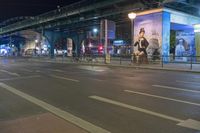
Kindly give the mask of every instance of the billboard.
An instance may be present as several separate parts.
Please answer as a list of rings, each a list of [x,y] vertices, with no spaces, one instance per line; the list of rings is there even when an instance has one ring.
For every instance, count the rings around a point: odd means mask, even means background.
[[[175,56],[177,56],[175,60],[178,61],[185,61],[185,62],[190,60],[191,59],[190,56],[196,56],[195,40],[195,35],[194,31],[177,31],[176,34],[176,41],[175,52]]]
[[[162,12],[158,13],[149,14],[141,16],[137,16],[134,22],[134,42],[137,42],[139,37],[139,34],[142,28],[145,32],[144,36],[148,42],[149,44],[147,48],[146,47],[146,52],[148,56],[160,55],[161,54],[162,44]],[[134,51],[136,51],[138,50],[138,46],[136,46],[135,48],[134,46]]]
[[[73,46],[73,40],[71,38],[67,38],[67,56],[72,56],[73,52],[72,54]]]

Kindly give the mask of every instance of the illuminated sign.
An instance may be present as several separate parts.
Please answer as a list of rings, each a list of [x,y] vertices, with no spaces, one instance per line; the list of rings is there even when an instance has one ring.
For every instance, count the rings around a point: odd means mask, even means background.
[[[113,45],[118,46],[124,45],[126,43],[122,40],[115,40],[113,43]]]

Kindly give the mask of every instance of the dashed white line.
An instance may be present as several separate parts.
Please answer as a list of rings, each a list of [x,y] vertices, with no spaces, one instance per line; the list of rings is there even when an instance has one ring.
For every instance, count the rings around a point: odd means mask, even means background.
[[[181,81],[177,80],[176,82],[180,83],[191,84],[196,85],[200,85],[200,83],[199,82],[189,81]]]
[[[157,98],[166,100],[173,101],[181,103],[193,105],[198,106],[200,106],[200,103],[196,103],[182,100],[175,99],[161,96],[149,94],[148,93],[144,93],[135,91],[127,90],[123,90],[126,92],[140,95],[144,95],[145,96]]]
[[[130,105],[120,102],[98,96],[89,96],[90,99],[96,100],[102,102],[111,104],[117,106],[140,112],[150,115],[165,119],[173,121],[178,123],[177,125],[184,127],[193,129],[198,130],[200,130],[200,122],[195,120],[190,119],[186,120],[184,120],[170,116],[155,112],[141,108],[134,106]]]
[[[64,80],[75,82],[81,82],[78,80],[65,77],[58,76],[54,75],[50,75],[51,77]]]
[[[0,81],[5,81],[16,80],[25,79],[38,78],[42,76],[39,75],[36,75],[32,76],[27,76],[14,78],[10,78],[0,79]]]
[[[90,78],[90,80],[101,82],[105,81],[103,80],[94,78]]]
[[[40,73],[42,71],[38,70],[35,70],[35,72]]]
[[[21,76],[19,74],[10,72],[6,70],[0,70],[0,71],[8,74],[12,76]]]
[[[57,69],[48,69],[48,70],[56,72],[61,72],[61,73],[65,72],[65,71]]]
[[[22,69],[23,71],[30,72],[34,72],[28,69]]]
[[[89,98],[99,101],[107,103],[114,105],[115,105],[126,108],[137,111],[145,113],[151,115],[166,119],[171,120],[177,122],[182,122],[183,120],[169,116],[158,113],[144,109],[137,107],[126,104],[121,102],[115,101],[110,99],[97,96],[90,96]]]
[[[0,83],[0,87],[1,87],[25,99],[30,102],[35,104],[52,113],[59,117],[64,119],[65,120],[70,122],[84,129],[90,133],[112,133],[108,131],[91,123],[80,118],[68,112],[62,110],[45,102],[34,97],[20,91],[14,88],[3,83]]]
[[[193,90],[180,88],[167,86],[157,85],[152,85],[153,87],[160,88],[168,89],[182,91],[196,93],[200,93],[200,91],[196,90]]]
[[[185,121],[178,124],[177,125],[184,127],[193,129],[198,130],[200,130],[200,122],[199,122],[195,120],[189,119]],[[199,133],[199,132],[198,131],[198,133]]]

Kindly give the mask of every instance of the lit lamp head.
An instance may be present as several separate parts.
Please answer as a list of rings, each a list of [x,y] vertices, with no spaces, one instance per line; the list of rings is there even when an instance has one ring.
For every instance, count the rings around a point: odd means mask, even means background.
[[[129,19],[133,20],[134,19],[135,19],[137,15],[135,14],[137,13],[132,12],[128,14]]]
[[[35,39],[35,43],[38,43],[40,41],[36,40]]]
[[[97,33],[98,31],[97,27],[96,29],[95,27],[93,30],[94,33]]]

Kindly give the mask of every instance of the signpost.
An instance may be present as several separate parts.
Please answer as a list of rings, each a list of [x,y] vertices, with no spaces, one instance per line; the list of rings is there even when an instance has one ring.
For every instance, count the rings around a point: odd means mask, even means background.
[[[101,23],[101,28],[100,32],[101,31],[100,35],[101,43],[104,44],[104,51],[105,59],[105,63],[110,63],[110,54],[108,48],[108,44],[109,46],[108,42],[109,42],[108,40],[116,39],[115,38],[116,25],[114,21],[112,21],[105,19],[106,20],[102,20]]]

